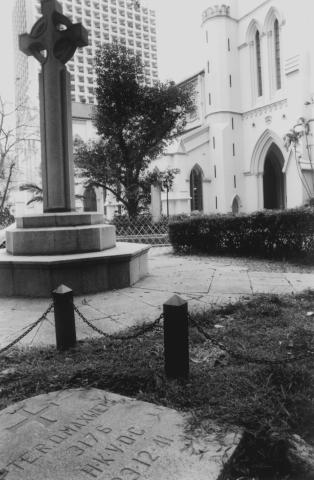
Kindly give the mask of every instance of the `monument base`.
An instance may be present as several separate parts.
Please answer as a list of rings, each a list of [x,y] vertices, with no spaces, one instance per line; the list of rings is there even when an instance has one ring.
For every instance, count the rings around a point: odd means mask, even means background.
[[[117,243],[115,247],[102,251],[85,253],[61,255],[11,255],[4,249],[0,250],[0,296],[50,297],[53,290],[61,284],[65,284],[72,289],[75,295],[88,294],[127,287],[135,283],[148,273],[148,265],[147,256],[150,246],[131,243]]]
[[[63,255],[101,251],[113,248],[116,244],[115,226],[104,224],[104,215],[94,212],[89,213],[67,212],[65,213],[56,213],[50,214],[32,215],[16,218],[16,225],[8,228],[6,234],[6,248],[8,252],[13,255]]]

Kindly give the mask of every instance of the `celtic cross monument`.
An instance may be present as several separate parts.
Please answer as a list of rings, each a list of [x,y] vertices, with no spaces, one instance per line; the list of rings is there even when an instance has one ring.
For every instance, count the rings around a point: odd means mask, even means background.
[[[88,31],[80,24],[73,24],[67,17],[62,14],[62,6],[55,0],[42,0],[42,16],[35,24],[29,34],[22,34],[19,38],[20,50],[27,55],[35,57],[42,64],[42,70],[39,76],[40,92],[40,109],[42,160],[42,181],[44,200],[44,212],[66,212],[75,211],[74,180],[72,149],[72,126],[70,76],[66,68],[66,64],[74,54],[77,48],[88,45]]]
[[[6,230],[6,249],[0,250],[0,296],[12,296],[49,297],[52,291],[62,284],[68,285],[76,294],[86,294],[127,287],[146,275],[148,270],[147,257],[149,246],[141,244],[116,243],[115,226],[106,224],[102,212],[83,212],[75,211],[72,132],[70,77],[65,66],[77,49],[88,44],[88,35],[86,29],[80,24],[74,24],[63,14],[61,5],[55,0],[41,0],[42,16],[35,24],[30,33],[20,34],[19,41],[21,51],[27,55],[35,57],[40,63],[42,68],[39,78],[39,92],[42,154],[42,178],[44,209],[44,214],[29,214],[15,219],[17,224]]]

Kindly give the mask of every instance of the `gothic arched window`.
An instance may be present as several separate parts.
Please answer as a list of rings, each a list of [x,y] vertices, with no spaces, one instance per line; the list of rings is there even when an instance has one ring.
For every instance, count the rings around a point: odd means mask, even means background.
[[[261,51],[260,36],[259,32],[257,29],[255,36],[256,59],[256,63],[257,83],[257,96],[259,97],[263,95],[262,73],[261,55]]]
[[[203,176],[201,168],[197,165],[193,167],[190,176],[190,185],[191,207],[191,211],[203,211]]]
[[[275,68],[276,86],[277,90],[281,89],[281,67],[280,46],[280,36],[279,23],[277,18],[274,23],[274,44]]]

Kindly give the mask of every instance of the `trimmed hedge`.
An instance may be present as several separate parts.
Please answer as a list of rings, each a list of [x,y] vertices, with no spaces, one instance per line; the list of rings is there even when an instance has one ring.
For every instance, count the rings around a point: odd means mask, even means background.
[[[258,256],[270,258],[290,259],[305,258],[314,260],[314,207],[277,211],[263,211],[248,215],[214,215],[193,217],[169,223],[169,237],[174,250],[178,252],[202,252],[210,254],[234,254],[250,256]]]

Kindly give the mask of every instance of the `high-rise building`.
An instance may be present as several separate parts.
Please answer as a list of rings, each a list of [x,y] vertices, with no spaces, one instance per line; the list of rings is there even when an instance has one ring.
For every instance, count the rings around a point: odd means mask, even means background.
[[[71,79],[72,101],[94,104],[94,79],[93,62],[98,48],[103,44],[110,43],[116,41],[122,44],[135,53],[139,54],[145,66],[145,84],[152,85],[158,78],[157,55],[156,22],[155,11],[131,0],[58,0],[63,8],[64,15],[71,18],[74,23],[81,22],[89,33],[89,47],[78,49],[72,60],[68,64],[68,68],[71,73]],[[34,23],[41,15],[41,0],[16,0],[13,17],[16,52],[16,75],[18,79],[16,91],[17,100],[21,101],[28,93],[28,88],[34,69],[30,68],[29,63],[35,61],[28,58],[18,50],[18,35],[30,31]]]

